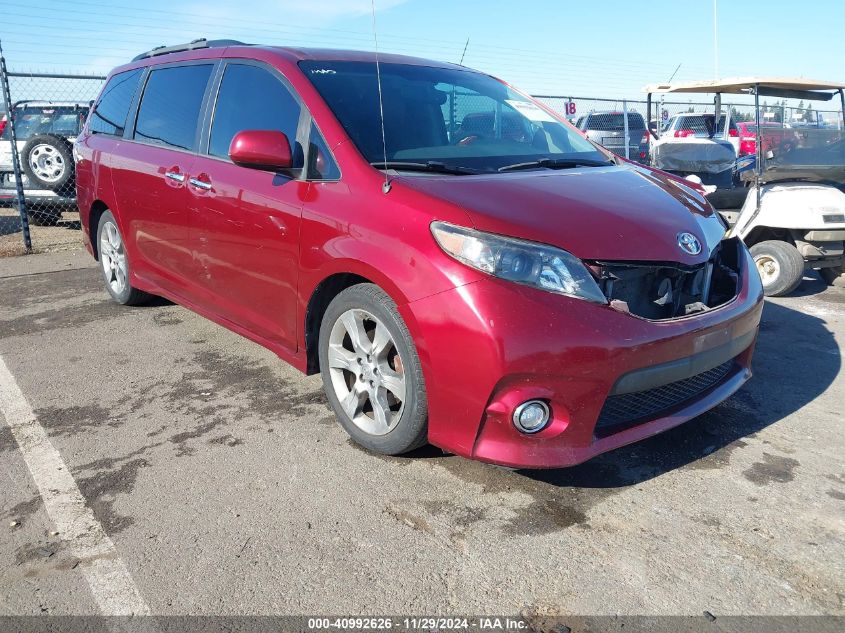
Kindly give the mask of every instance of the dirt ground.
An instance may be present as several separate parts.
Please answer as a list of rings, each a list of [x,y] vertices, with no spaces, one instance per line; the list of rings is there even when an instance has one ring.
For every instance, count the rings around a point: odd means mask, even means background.
[[[40,226],[30,223],[30,233],[34,253],[65,251],[78,249],[82,244],[78,211],[68,211],[63,213],[61,219],[53,226]],[[16,208],[0,207],[0,257],[20,255],[25,253],[20,218]]]
[[[567,470],[509,471],[426,448],[401,459],[375,456],[353,446],[328,410],[318,377],[303,377],[262,348],[166,300],[132,309],[110,302],[94,262],[82,251],[0,259],[0,354],[48,440],[78,487],[83,503],[114,546],[105,562],[121,564],[151,614],[432,614],[501,613],[702,615],[845,615],[845,436],[843,432],[845,292],[808,277],[795,296],[767,301],[751,380],[736,396],[701,417],[668,432]],[[58,529],[62,509],[49,508],[33,477],[31,447],[17,443],[0,415],[0,615],[98,613],[89,582],[101,558],[78,556],[78,543]],[[78,239],[78,233],[64,226],[47,230]]]

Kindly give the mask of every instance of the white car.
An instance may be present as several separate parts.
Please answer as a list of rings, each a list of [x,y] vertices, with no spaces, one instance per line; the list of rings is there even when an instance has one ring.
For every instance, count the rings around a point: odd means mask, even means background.
[[[701,113],[683,113],[672,116],[661,129],[661,138],[714,138],[726,140],[733,146],[736,155],[739,155],[740,137],[738,126],[735,120],[731,118],[727,139],[724,138],[724,128],[726,115],[720,115],[718,128],[714,129],[713,123],[715,118],[713,114]]]
[[[72,153],[73,143],[81,129],[89,109],[89,104],[74,102],[23,101],[13,104],[13,115],[24,193],[31,219],[35,222],[52,223],[61,215],[62,210],[75,205],[74,163]],[[0,124],[0,206],[14,205],[17,196],[15,175],[13,168],[10,125],[4,116]]]

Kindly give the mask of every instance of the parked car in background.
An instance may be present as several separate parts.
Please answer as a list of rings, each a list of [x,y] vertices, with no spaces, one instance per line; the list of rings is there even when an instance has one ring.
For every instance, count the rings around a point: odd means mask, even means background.
[[[585,115],[579,118],[576,125],[589,139],[602,145],[609,150],[620,156],[625,157],[625,119],[624,112],[614,111],[597,111]],[[644,119],[641,114],[634,112],[628,112],[628,159],[647,164],[649,155],[649,136]]]
[[[12,115],[21,167],[22,183],[31,221],[36,224],[52,224],[59,218],[64,209],[75,207],[75,168],[72,153],[72,145],[82,128],[89,108],[89,103],[73,102],[22,101],[13,104]],[[4,117],[0,124],[0,205],[9,206],[16,198],[16,184],[12,160],[11,125]]]
[[[375,452],[398,455],[429,442],[456,454],[515,467],[557,467],[574,464],[686,422],[732,395],[751,375],[750,365],[762,309],[762,290],[748,251],[740,240],[724,240],[725,225],[695,186],[650,168],[624,161],[585,138],[532,98],[487,75],[453,64],[370,52],[253,46],[202,41],[143,54],[112,72],[75,146],[80,214],[85,246],[100,262],[106,290],[118,304],[139,304],[152,294],[165,296],[263,345],[304,372],[321,374],[327,399],[341,425],[357,443]]]
[[[661,129],[661,138],[665,135],[677,138],[687,138],[691,137],[702,138],[712,138],[716,137],[723,138],[726,115],[720,115],[718,126],[714,126],[715,115],[709,114],[682,113],[672,116]],[[740,134],[737,121],[731,119],[728,131],[728,140],[734,148],[735,154],[740,156]]]
[[[770,150],[781,152],[787,152],[799,145],[801,138],[797,131],[790,124],[771,123],[765,122],[761,124],[762,130],[762,149],[764,153]],[[757,124],[753,122],[737,122],[737,127],[739,131],[739,156],[756,155]]]

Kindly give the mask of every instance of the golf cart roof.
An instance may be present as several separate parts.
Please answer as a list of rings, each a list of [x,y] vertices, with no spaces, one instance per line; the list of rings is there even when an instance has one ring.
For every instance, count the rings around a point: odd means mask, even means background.
[[[768,96],[791,98],[799,98],[824,101],[829,101],[836,93],[827,91],[834,91],[845,90],[845,84],[841,83],[800,78],[776,77],[738,77],[718,80],[697,81],[672,84],[667,83],[646,85],[643,90],[648,93],[717,93],[750,94],[755,86],[759,86],[759,95]]]

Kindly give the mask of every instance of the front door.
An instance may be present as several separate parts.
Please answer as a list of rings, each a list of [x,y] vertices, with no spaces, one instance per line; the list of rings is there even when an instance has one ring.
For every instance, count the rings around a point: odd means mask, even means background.
[[[266,339],[295,351],[296,341],[297,279],[301,212],[308,183],[298,178],[302,165],[302,151],[297,139],[302,107],[282,78],[274,71],[264,66],[244,61],[231,61],[224,68],[212,116],[208,142],[193,166],[187,184],[190,200],[191,245],[202,301],[208,309]],[[285,174],[237,166],[228,159],[228,150],[233,136],[241,130],[276,130],[286,134],[291,143],[295,169]]]

